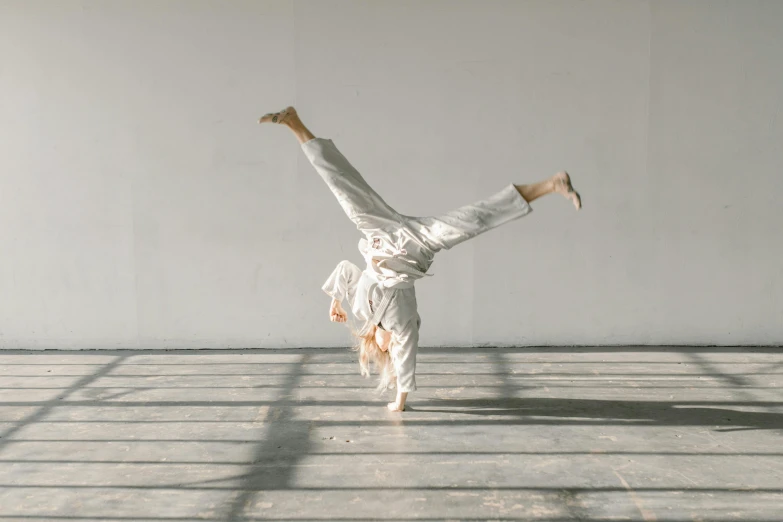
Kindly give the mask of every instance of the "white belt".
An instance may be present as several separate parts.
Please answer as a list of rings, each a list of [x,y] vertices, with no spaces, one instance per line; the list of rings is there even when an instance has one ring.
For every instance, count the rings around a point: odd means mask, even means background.
[[[374,310],[372,316],[365,324],[360,333],[362,336],[367,334],[371,325],[378,325],[396,292],[396,288],[383,288],[383,297]],[[368,300],[372,295],[373,291],[377,284],[372,284],[368,290]]]

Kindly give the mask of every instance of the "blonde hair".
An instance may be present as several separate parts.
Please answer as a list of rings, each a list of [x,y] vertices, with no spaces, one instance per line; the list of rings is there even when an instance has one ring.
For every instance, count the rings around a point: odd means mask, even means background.
[[[377,326],[372,326],[367,334],[363,336],[354,330],[353,333],[355,340],[353,350],[359,353],[359,362],[361,375],[369,378],[371,374],[371,366],[375,366],[376,370],[380,374],[380,379],[377,391],[384,391],[390,388],[394,388],[396,384],[396,376],[390,354],[390,351],[382,351],[375,338]]]

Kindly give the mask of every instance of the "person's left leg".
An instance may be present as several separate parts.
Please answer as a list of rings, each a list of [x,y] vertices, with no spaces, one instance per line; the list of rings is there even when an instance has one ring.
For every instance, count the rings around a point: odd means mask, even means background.
[[[354,223],[359,230],[366,234],[368,231],[399,227],[400,216],[366,181],[358,171],[337,148],[331,140],[315,137],[302,122],[293,106],[282,111],[265,115],[259,119],[259,123],[274,123],[284,125],[292,131],[301,145],[303,152],[330,189],[347,215]]]

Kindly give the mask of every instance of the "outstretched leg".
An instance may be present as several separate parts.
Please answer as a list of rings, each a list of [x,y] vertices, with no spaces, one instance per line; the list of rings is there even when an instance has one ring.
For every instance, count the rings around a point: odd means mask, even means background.
[[[406,217],[410,233],[433,252],[449,248],[513,220],[523,217],[532,211],[529,203],[543,196],[554,193],[559,193],[571,201],[577,209],[581,208],[580,195],[573,189],[568,173],[560,172],[548,179],[537,183],[525,185],[510,185],[488,198],[459,208],[439,216],[421,217]]]
[[[265,115],[259,119],[259,123],[272,123],[284,125],[292,131],[300,143],[305,154],[313,166],[329,187],[348,216],[360,231],[367,233],[371,231],[398,227],[402,217],[378,195],[329,139],[317,138],[304,125],[293,107],[288,107],[282,111]]]

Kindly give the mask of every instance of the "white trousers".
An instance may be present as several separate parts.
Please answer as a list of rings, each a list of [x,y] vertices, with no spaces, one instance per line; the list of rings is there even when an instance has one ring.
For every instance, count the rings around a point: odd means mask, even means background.
[[[316,138],[301,145],[304,153],[335,196],[348,217],[366,237],[370,248],[390,251],[393,257],[380,263],[388,270],[380,277],[389,277],[389,287],[399,286],[380,320],[383,328],[392,332],[393,349],[391,354],[397,374],[398,391],[406,392],[416,390],[415,369],[421,320],[418,313],[415,292],[412,284],[402,284],[420,278],[430,266],[436,252],[449,248],[510,221],[523,217],[532,211],[531,207],[511,184],[490,197],[462,207],[439,216],[415,217],[400,214],[381,198],[369,185],[329,139]]]

